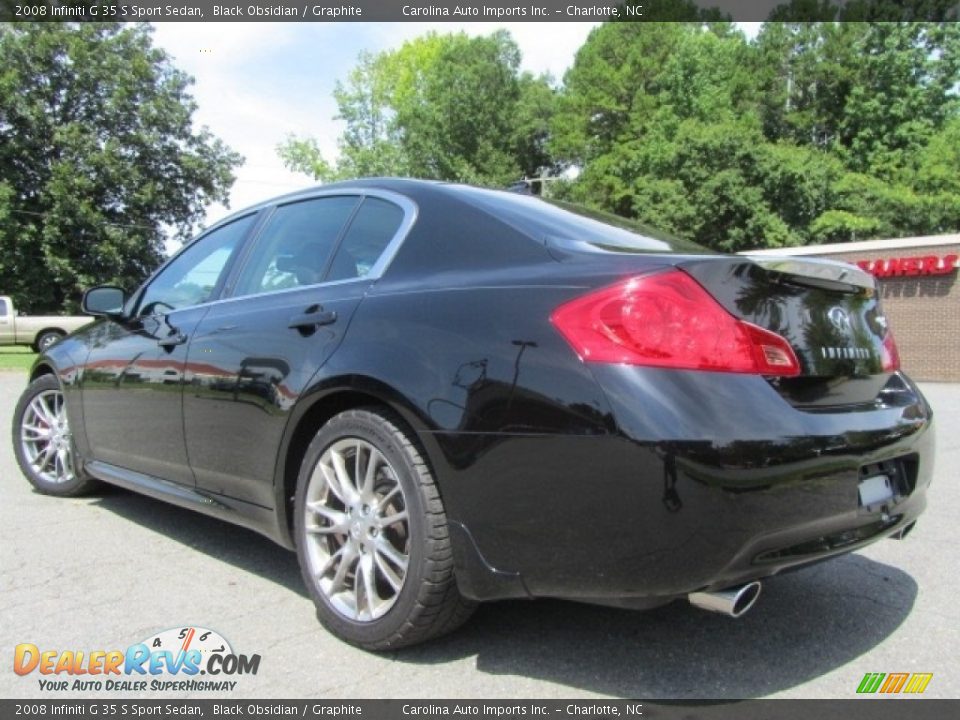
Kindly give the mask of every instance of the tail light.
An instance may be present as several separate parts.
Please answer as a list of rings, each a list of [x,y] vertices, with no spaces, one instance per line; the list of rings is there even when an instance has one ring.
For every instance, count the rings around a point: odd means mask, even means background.
[[[891,330],[887,328],[882,344],[881,358],[882,362],[882,370],[885,372],[894,372],[900,369],[900,357],[897,345]]]
[[[618,363],[670,368],[757,374],[775,376],[794,376],[800,373],[798,360],[789,343],[780,335],[735,318],[690,276],[678,269],[656,274],[634,277],[568,302],[554,311],[550,319],[584,362]]]

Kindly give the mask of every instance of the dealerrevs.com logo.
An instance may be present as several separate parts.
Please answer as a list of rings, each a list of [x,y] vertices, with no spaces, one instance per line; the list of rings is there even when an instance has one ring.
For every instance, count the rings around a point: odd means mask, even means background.
[[[46,691],[209,691],[224,692],[234,690],[238,681],[232,678],[243,675],[257,675],[261,658],[259,654],[247,655],[235,653],[227,640],[217,632],[205,628],[192,626],[166,630],[128,646],[125,650],[71,650],[43,649],[32,643],[20,643],[15,648],[13,670],[20,676],[38,675],[39,690]]]

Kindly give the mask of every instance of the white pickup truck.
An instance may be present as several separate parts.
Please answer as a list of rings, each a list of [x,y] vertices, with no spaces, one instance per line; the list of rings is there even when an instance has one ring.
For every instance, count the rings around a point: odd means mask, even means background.
[[[42,351],[67,334],[76,330],[92,321],[92,317],[82,316],[34,316],[20,315],[9,296],[0,296],[0,345],[28,345],[38,352]]]

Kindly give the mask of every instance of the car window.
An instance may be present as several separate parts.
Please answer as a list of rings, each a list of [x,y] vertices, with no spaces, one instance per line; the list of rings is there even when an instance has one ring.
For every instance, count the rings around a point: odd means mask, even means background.
[[[7,305],[5,300],[1,299],[0,300],[0,316],[5,316],[7,313]]]
[[[342,230],[359,201],[358,196],[331,196],[292,203],[278,207],[259,236],[236,284],[235,297],[316,284],[323,280],[330,257]]]
[[[692,242],[675,237],[634,220],[571,203],[525,195],[467,187],[459,187],[461,197],[539,241],[561,246],[574,245],[580,250],[611,253],[675,252],[688,254],[715,253]]]
[[[404,216],[403,210],[393,203],[378,198],[368,197],[363,202],[353,219],[333,259],[326,280],[331,281],[362,277],[368,274],[400,227]]]
[[[255,216],[249,215],[215,230],[200,238],[183,251],[151,282],[140,301],[138,315],[162,314],[174,309],[200,304],[209,300],[226,266],[252,224]]]

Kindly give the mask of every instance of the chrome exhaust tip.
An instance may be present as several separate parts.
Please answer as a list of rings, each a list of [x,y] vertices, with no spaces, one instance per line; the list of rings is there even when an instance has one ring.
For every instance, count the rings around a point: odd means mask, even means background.
[[[901,540],[905,538],[914,528],[917,522],[915,521],[904,527],[890,536],[892,539]]]
[[[762,585],[758,580],[741,586],[729,588],[719,591],[690,593],[687,598],[692,605],[701,609],[726,615],[735,618],[740,617],[752,608],[760,594]]]

